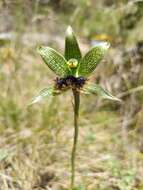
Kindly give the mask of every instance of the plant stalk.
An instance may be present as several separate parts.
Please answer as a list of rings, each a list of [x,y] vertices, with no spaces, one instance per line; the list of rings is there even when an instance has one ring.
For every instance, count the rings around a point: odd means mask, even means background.
[[[72,150],[71,157],[71,190],[75,189],[74,188],[75,178],[75,165],[76,153],[78,138],[78,127],[79,129],[78,124],[79,109],[80,103],[80,95],[79,91],[78,91],[75,89],[73,89],[74,103],[74,137]]]

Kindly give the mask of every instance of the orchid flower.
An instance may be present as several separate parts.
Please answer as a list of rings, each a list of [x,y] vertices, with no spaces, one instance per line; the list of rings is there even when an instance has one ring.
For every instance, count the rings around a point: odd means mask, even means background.
[[[82,55],[75,35],[71,27],[69,26],[66,31],[65,44],[65,52],[64,56],[60,53],[50,47],[46,47],[42,46],[38,48],[38,52],[46,64],[57,76],[54,81],[54,84],[42,90],[38,95],[34,97],[31,103],[32,104],[36,103],[46,97],[59,95],[61,93],[71,89],[73,93],[74,101],[74,139],[71,158],[71,189],[75,188],[74,187],[75,175],[75,164],[76,148],[78,136],[78,120],[80,101],[80,93],[90,94],[94,94],[98,95],[103,98],[112,100],[116,101],[120,101],[120,100],[104,89],[98,84],[93,83],[89,82],[89,77],[103,58],[108,49],[110,45],[106,42],[102,42],[97,44],[93,47],[83,56]]]

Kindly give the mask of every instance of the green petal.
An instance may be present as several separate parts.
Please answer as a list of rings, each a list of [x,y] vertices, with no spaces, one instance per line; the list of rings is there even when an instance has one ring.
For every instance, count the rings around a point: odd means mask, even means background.
[[[72,28],[69,26],[67,29],[66,33],[65,44],[65,56],[66,60],[72,59],[73,58],[78,60],[78,61],[80,60],[82,56],[81,55],[80,49],[75,35],[73,32]]]
[[[32,100],[29,105],[31,105],[41,101],[42,100],[47,97],[54,96],[60,94],[60,92],[54,89],[56,88],[52,87],[49,87],[47,88],[46,88],[40,91]]]
[[[110,44],[106,42],[102,42],[98,44],[91,49],[80,61],[78,71],[78,75],[81,76],[87,76],[93,72],[103,57],[110,45],[108,45]]]
[[[53,72],[54,70],[55,74],[56,74],[63,77],[68,75],[69,73],[69,71],[68,66],[66,62],[67,62],[63,56],[59,53],[53,49],[49,47],[39,47],[38,49],[38,53],[40,54],[44,61]]]
[[[117,98],[110,93],[106,90],[101,87],[100,85],[96,84],[90,84],[84,87],[82,92],[86,94],[95,94],[105,99],[113,100],[116,101],[120,101],[121,103],[121,100]]]

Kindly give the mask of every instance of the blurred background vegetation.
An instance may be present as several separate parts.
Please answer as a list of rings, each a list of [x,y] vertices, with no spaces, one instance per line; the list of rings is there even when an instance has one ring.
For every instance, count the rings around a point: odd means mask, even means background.
[[[77,157],[77,190],[143,190],[143,89],[143,0],[137,0],[64,0],[0,0],[0,190],[67,190],[69,185],[70,169],[70,155],[72,143],[73,125],[71,94],[67,93],[62,96],[44,101],[40,104],[30,107],[26,107],[35,93],[47,86],[54,80],[55,76],[43,63],[41,59],[36,52],[36,47],[41,44],[51,46],[59,51],[63,52],[64,48],[64,32],[68,25],[71,25],[79,38],[80,46],[83,54],[93,45],[98,41],[110,41],[111,47],[105,59],[98,67],[91,80],[99,83],[115,95],[123,100],[122,104],[99,99],[94,96],[83,96],[81,101],[80,120],[80,133]]]

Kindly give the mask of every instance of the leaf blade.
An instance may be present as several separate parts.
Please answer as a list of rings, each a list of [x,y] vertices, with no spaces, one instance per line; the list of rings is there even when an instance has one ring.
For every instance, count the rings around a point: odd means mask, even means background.
[[[67,29],[66,33],[65,44],[65,57],[67,60],[72,59],[73,59],[73,58],[78,60],[78,62],[81,58],[82,57],[80,49],[75,35],[71,27],[69,26]]]
[[[0,149],[0,161],[1,161],[8,157],[10,153],[5,149]]]
[[[109,92],[99,85],[97,84],[92,84],[94,83],[90,84],[84,87],[83,89],[83,93],[88,94],[95,94],[103,98],[103,99],[107,99],[115,101],[119,101],[119,102],[123,101],[118,98],[114,96]]]
[[[58,75],[63,77],[68,75],[69,71],[65,58],[59,53],[53,49],[49,47],[46,47],[42,46],[37,49],[38,52],[41,56],[44,61],[53,72]]]
[[[80,76],[87,76],[93,72],[97,66],[104,56],[104,55],[109,47],[110,46],[109,43],[105,42],[102,42],[98,44],[92,48],[92,49],[87,52],[85,56],[81,59],[79,63],[78,74]]]

